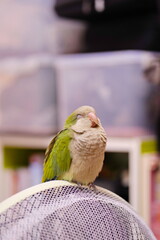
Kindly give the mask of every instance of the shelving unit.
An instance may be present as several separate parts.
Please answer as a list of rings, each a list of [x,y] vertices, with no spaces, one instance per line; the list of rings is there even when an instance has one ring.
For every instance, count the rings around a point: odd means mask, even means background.
[[[11,171],[5,168],[4,169],[3,153],[4,147],[16,147],[30,149],[43,149],[45,150],[49,143],[51,139],[51,137],[44,137],[24,136],[18,136],[8,135],[6,136],[1,136],[0,147],[0,200],[3,200],[11,195],[12,195],[11,186],[12,185],[11,181]]]

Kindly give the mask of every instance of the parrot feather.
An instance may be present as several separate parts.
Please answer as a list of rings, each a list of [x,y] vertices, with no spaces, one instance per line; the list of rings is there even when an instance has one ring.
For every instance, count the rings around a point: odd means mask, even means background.
[[[46,151],[44,165],[44,174],[42,180],[42,182],[48,181],[54,179],[58,179],[63,173],[69,169],[71,162],[71,158],[69,149],[69,145],[71,137],[71,134],[69,130],[67,129],[65,129],[61,131],[53,138]],[[60,160],[63,159],[63,161]]]

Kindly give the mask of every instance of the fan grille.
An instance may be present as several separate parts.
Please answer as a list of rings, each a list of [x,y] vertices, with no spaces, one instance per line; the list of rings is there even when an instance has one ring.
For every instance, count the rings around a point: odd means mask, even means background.
[[[95,191],[84,187],[70,186],[61,186],[52,188],[36,193],[17,203],[0,214],[0,240],[7,240],[22,239],[26,240],[35,239],[40,239],[44,240],[53,239],[57,240],[62,239],[68,240],[77,239],[84,240],[93,239],[91,240],[98,239],[140,240],[155,239],[152,233],[149,229],[131,207],[129,204],[114,194],[108,191],[104,192],[99,189]]]

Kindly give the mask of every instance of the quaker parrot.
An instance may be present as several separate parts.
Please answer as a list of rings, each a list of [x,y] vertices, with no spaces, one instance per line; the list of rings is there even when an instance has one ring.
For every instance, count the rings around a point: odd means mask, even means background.
[[[81,106],[72,113],[66,120],[64,125],[64,129],[57,134],[53,139],[46,150],[44,163],[43,172],[42,182],[53,180],[65,180],[78,183],[78,184],[87,185],[93,184],[93,183],[101,170],[103,165],[104,155],[105,150],[106,146],[106,134],[103,128],[99,119],[96,115],[94,108],[90,106]]]

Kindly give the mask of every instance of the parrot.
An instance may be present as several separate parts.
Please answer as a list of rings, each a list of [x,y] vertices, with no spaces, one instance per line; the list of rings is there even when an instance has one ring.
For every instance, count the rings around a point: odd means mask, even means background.
[[[94,108],[90,106],[81,106],[74,111],[66,120],[63,129],[57,133],[50,143],[46,150],[44,162],[43,167],[43,171],[42,182],[53,180],[64,180],[82,185],[88,185],[93,184],[96,178],[99,174],[103,166],[104,155],[106,148],[106,144],[107,140],[106,133],[104,129],[101,124],[100,120],[97,116]]]

